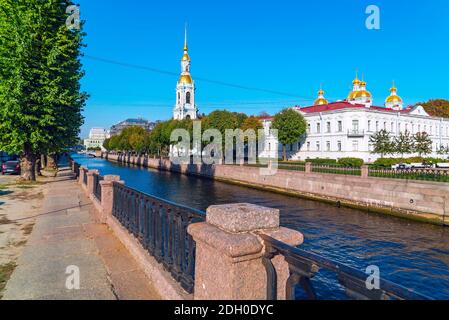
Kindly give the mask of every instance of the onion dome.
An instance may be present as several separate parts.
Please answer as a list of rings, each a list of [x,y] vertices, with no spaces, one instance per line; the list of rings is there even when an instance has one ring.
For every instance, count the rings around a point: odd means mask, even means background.
[[[320,90],[318,92],[318,98],[315,100],[314,105],[323,105],[328,104],[328,100],[326,98],[325,100],[324,93],[325,93],[322,89],[321,87]]]
[[[386,105],[391,107],[395,106],[399,106],[403,104],[403,100],[402,99],[397,93],[397,89],[394,84],[394,82],[393,81],[393,85],[390,89],[390,96],[388,97],[387,98],[385,102]]]
[[[192,84],[193,82],[192,77],[190,75],[186,74],[187,75],[181,75],[181,76],[178,82],[184,84]]]

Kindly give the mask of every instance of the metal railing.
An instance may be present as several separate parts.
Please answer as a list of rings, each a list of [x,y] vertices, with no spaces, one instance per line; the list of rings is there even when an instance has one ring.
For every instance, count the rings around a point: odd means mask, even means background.
[[[188,293],[192,293],[194,287],[195,253],[195,243],[192,238],[187,232],[188,225],[192,223],[204,221],[206,216],[203,212],[176,204],[138,191],[115,182],[113,186],[113,216],[131,233],[139,240],[142,245],[173,277]]]
[[[94,174],[93,177],[93,193],[96,199],[101,202],[101,197],[102,197],[100,181],[103,181],[104,179],[105,178],[98,174]]]
[[[312,164],[311,168],[313,173],[320,173],[337,174],[346,175],[361,176],[361,168],[359,167],[351,167],[335,164],[328,164],[330,165],[325,164],[321,165],[317,164]]]
[[[449,171],[445,170],[437,169],[400,169],[378,168],[369,168],[369,177],[388,178],[400,179],[413,180],[430,181],[439,182],[449,182]]]
[[[83,184],[87,186],[88,182],[88,178],[87,173],[88,173],[88,169],[84,168],[83,169]]]
[[[296,163],[290,164],[279,162],[278,165],[278,169],[284,170],[288,170],[299,171],[305,172],[305,163],[303,164]]]
[[[358,270],[330,260],[320,256],[288,245],[282,242],[276,240],[266,235],[260,234],[265,243],[266,249],[263,259],[263,264],[267,272],[267,300],[277,300],[277,274],[271,259],[278,255],[282,255],[288,263],[290,274],[286,284],[286,300],[297,300],[297,289],[302,289],[308,299],[314,300],[318,298],[318,294],[311,280],[322,268],[337,275],[338,283],[334,289],[339,290],[338,286],[343,287],[347,297],[351,299],[362,300],[429,300],[430,298],[420,294],[401,286],[385,280],[379,279],[380,283],[379,289],[368,289],[366,285],[368,275]]]

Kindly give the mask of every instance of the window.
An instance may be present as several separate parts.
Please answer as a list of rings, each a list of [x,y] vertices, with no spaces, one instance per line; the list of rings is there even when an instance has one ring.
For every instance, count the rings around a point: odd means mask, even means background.
[[[406,122],[405,127],[405,131],[408,131],[408,124]]]
[[[311,126],[310,122],[307,126],[307,132],[310,133],[311,131]]]
[[[327,152],[331,151],[331,145],[330,141],[327,141],[326,144],[326,151],[329,151]]]
[[[180,103],[180,93],[178,91],[178,103]]]
[[[433,135],[433,126],[430,126],[430,130],[429,128],[430,132],[430,135]]]
[[[186,94],[186,104],[190,104],[191,102],[191,94],[192,93],[188,92]]]
[[[307,151],[310,151],[310,142],[307,142]]]
[[[317,133],[320,133],[321,131],[321,127],[320,123],[317,123]]]
[[[343,130],[342,125],[342,121],[338,121],[338,132],[342,132]]]
[[[367,124],[368,130],[368,132],[371,132],[371,120],[368,120],[368,126]]]
[[[342,151],[342,142],[340,141],[337,142],[337,147],[338,151]]]
[[[355,140],[353,141],[352,142],[353,151],[358,151],[358,141]]]
[[[320,142],[316,142],[316,150],[319,151],[320,151]]]
[[[268,150],[271,151],[271,143],[269,143],[268,146]]]
[[[354,133],[357,133],[359,130],[359,121],[357,120],[353,120],[352,123],[352,129]]]
[[[384,130],[387,130],[387,124],[388,123],[384,122],[383,127]]]
[[[327,133],[331,133],[331,122],[327,122],[326,127],[326,131]]]
[[[301,147],[301,142],[298,142],[297,147],[298,147],[298,151],[300,151],[302,146]]]
[[[377,133],[379,130],[379,123],[380,122],[376,121],[376,124],[375,127],[376,125],[375,129]]]
[[[394,122],[391,122],[391,131],[393,134],[395,130],[394,129]]]

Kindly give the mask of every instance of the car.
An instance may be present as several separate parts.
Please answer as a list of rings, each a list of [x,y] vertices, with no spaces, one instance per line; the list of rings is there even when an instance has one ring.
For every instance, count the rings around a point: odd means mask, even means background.
[[[8,161],[4,163],[3,163],[1,168],[2,174],[2,175],[9,174],[16,174],[20,175],[21,171],[20,162],[18,161]]]
[[[392,169],[397,170],[401,170],[410,169],[413,167],[409,164],[404,163],[400,163],[395,165],[394,166],[393,164]]]

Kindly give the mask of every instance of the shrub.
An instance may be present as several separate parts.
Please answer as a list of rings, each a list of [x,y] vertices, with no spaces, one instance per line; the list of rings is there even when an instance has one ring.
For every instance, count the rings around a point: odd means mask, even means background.
[[[396,164],[401,163],[403,159],[401,158],[380,158],[376,160],[373,165],[377,167],[392,168],[390,167]]]
[[[343,166],[357,168],[357,167],[361,167],[364,163],[364,160],[360,158],[352,158],[348,157],[346,158],[342,158],[338,160],[338,164]]]
[[[337,160],[335,159],[327,159],[317,158],[315,159],[307,159],[306,162],[309,162],[313,164],[324,165],[333,164],[337,164]]]

